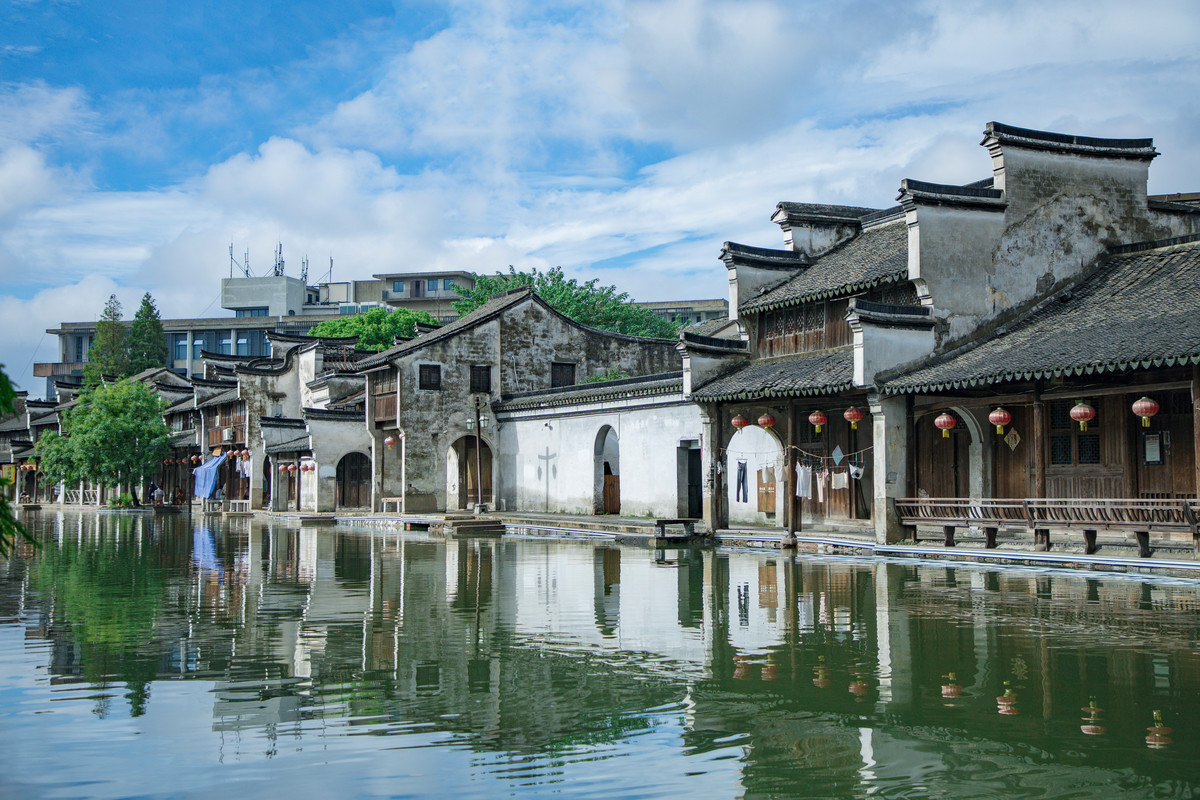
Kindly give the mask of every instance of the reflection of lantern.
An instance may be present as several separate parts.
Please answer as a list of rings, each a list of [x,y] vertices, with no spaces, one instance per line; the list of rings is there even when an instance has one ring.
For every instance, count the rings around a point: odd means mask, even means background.
[[[1010,413],[1001,407],[998,407],[990,413],[988,418],[990,423],[996,426],[997,435],[1002,435],[1004,432],[1003,427],[1011,422],[1012,417]]]
[[[749,420],[741,414],[737,414],[732,418],[731,423],[733,427],[739,430],[749,425]]]
[[[941,430],[944,438],[949,438],[949,431],[955,427],[957,422],[953,415],[943,411],[934,421],[935,426]]]
[[[389,435],[383,440],[385,445],[390,449],[397,441],[396,437]]]
[[[1149,427],[1150,423],[1150,417],[1154,416],[1159,411],[1160,407],[1158,403],[1149,397],[1144,396],[1133,403],[1132,409],[1133,413],[1141,418],[1142,427]]]
[[[1081,400],[1075,406],[1070,409],[1070,417],[1080,423],[1080,430],[1086,431],[1088,422],[1096,417],[1096,411],[1092,406]]]
[[[757,421],[759,426],[768,429],[776,424],[776,420],[769,412],[761,415]]]
[[[818,410],[813,412],[809,415],[808,420],[815,428],[815,433],[820,433],[823,425],[827,424],[828,420],[827,416],[821,411]]]
[[[864,418],[864,414],[855,407],[851,407],[844,412],[843,416],[850,424],[852,429],[857,429],[857,423]]]

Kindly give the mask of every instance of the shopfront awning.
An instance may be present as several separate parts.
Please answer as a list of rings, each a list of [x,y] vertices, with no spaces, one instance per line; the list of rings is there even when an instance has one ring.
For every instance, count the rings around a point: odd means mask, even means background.
[[[224,461],[227,455],[223,454],[217,457],[211,458],[203,464],[195,469],[194,473],[195,481],[194,493],[196,497],[206,499],[212,496],[217,486],[218,480],[218,468]]]

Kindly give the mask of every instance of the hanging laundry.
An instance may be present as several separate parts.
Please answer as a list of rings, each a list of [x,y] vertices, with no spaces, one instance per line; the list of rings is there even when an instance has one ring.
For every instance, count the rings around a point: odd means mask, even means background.
[[[795,494],[798,497],[809,499],[812,494],[812,470],[810,466],[796,462],[796,473],[797,477]]]
[[[833,473],[832,478],[832,488],[836,490],[849,488],[849,476],[847,472],[838,471]]]
[[[775,468],[772,466],[767,466],[764,471],[765,473],[765,477],[764,481],[767,483],[775,483],[776,479],[775,472]]]
[[[826,483],[828,478],[828,471],[822,467],[814,473],[815,478],[818,502],[823,504],[825,500]]]
[[[848,468],[850,476],[856,480],[861,480],[864,470],[863,466],[854,464],[850,464]]]
[[[748,502],[747,462],[740,460],[737,463],[736,487],[735,492],[735,500],[739,502]]]

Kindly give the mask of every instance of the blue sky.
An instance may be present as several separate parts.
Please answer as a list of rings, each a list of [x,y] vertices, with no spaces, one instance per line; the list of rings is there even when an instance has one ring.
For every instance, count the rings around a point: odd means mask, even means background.
[[[989,3],[966,0],[883,2],[644,0],[581,2],[270,2],[181,4],[0,0],[0,318],[7,322],[0,358],[20,384],[40,394],[28,364],[57,359],[47,326],[96,317],[110,291],[118,294],[130,315],[142,293],[150,290],[167,317],[213,314],[231,243],[261,274],[280,241],[292,275],[307,254],[317,278],[332,255],[339,280],[385,271],[561,266],[648,300],[724,296],[725,272],[717,258],[723,240],[778,247],[783,240],[768,218],[779,200],[889,206],[903,177],[962,183],[989,174],[979,135],[987,120],[1089,135],[1154,137],[1161,154],[1151,168],[1151,192],[1199,191],[1200,5],[1190,0]]]

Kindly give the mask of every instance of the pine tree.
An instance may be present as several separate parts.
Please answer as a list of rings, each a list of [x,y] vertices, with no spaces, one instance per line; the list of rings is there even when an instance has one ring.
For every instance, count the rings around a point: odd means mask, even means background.
[[[129,374],[137,374],[146,369],[167,366],[168,346],[158,311],[151,295],[147,292],[143,298],[129,330]]]
[[[122,320],[122,308],[114,293],[108,300],[96,326],[96,334],[92,345],[88,352],[88,363],[84,371],[84,385],[89,386],[98,385],[102,376],[120,379],[130,375],[128,331]]]

